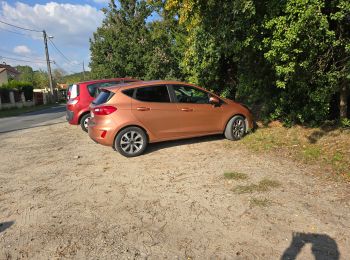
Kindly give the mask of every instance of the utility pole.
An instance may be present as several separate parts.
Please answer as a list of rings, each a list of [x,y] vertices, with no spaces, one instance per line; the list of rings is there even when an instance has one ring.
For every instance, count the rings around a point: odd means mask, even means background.
[[[83,61],[83,78],[85,81],[85,73],[84,60]]]
[[[53,80],[52,75],[50,62],[49,55],[48,47],[47,42],[47,34],[45,30],[43,30],[44,43],[45,47],[45,51],[47,64],[47,68],[49,77],[49,83],[50,87],[51,97],[55,99],[54,91],[53,86]]]

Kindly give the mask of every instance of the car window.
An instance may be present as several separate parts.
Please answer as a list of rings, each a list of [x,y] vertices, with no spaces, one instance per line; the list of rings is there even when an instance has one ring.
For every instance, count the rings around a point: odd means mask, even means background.
[[[126,95],[130,97],[133,97],[134,89],[133,88],[131,89],[127,89],[123,91],[122,92]]]
[[[169,94],[166,85],[157,85],[159,86],[154,86],[137,88],[136,90],[136,94],[135,98],[140,101],[149,102],[162,102],[166,103],[170,102]]]
[[[112,85],[120,84],[120,81],[112,81],[108,82],[98,83],[91,84],[87,86],[88,90],[89,93],[91,97],[97,97],[100,91],[99,92],[98,88],[105,87],[114,86]]]
[[[69,93],[68,99],[73,99],[77,97],[78,95],[79,97],[79,85],[75,84],[71,85],[70,85],[68,89],[68,93]]]
[[[182,103],[190,103],[205,104],[209,104],[209,94],[206,92],[201,90],[194,87],[178,85],[174,85],[173,87],[175,94],[177,102]]]
[[[96,105],[99,105],[107,102],[113,97],[114,93],[110,91],[106,90],[101,90],[101,91],[97,97],[92,103]]]

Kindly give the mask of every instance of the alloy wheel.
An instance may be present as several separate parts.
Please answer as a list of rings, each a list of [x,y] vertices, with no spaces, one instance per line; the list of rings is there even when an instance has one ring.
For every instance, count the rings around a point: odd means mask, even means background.
[[[237,118],[233,123],[232,127],[233,135],[236,139],[239,139],[243,137],[244,135],[245,127],[243,119],[239,118]]]
[[[140,151],[142,148],[144,144],[144,141],[142,135],[135,131],[131,131],[127,132],[121,137],[120,144],[121,149],[126,153],[130,154],[134,154]]]

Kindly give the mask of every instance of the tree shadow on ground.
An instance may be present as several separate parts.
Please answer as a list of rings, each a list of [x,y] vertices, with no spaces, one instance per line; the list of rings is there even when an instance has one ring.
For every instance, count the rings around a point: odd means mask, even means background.
[[[28,116],[39,115],[48,114],[64,112],[66,111],[66,107],[65,104],[57,104],[59,105],[54,105],[51,107],[44,108],[34,111],[26,112],[16,116],[16,117],[23,116]]]
[[[305,233],[293,233],[293,238],[290,246],[286,249],[281,257],[281,260],[296,260],[297,256],[301,251],[304,246],[308,243],[312,245],[312,252],[316,260],[339,260],[340,255],[337,244],[334,239],[329,236],[325,234]]]
[[[7,222],[1,222],[0,225],[0,233],[1,233],[10,227],[14,224],[14,221],[11,221]]]
[[[156,143],[150,143],[144,154],[148,154],[159,150],[177,146],[194,144],[196,143],[209,142],[216,141],[224,139],[224,135],[211,135],[213,136],[197,137],[193,138],[185,139],[171,141],[167,141]]]
[[[307,138],[308,138],[309,143],[314,144],[316,143],[323,137],[340,128],[338,127],[340,126],[330,125],[323,125],[325,126],[321,126],[319,130],[316,130],[311,133]]]
[[[14,132],[28,129],[44,127],[44,126],[48,126],[60,124],[66,123],[66,120],[65,120],[61,122],[47,123],[49,124],[43,124],[32,126],[16,128],[8,130],[2,131],[0,131],[0,135],[2,134]]]

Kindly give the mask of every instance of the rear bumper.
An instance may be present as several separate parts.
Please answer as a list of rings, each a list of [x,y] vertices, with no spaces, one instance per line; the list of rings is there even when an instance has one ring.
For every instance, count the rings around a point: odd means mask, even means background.
[[[67,109],[66,112],[66,119],[69,123],[73,125],[77,125],[79,124],[78,121],[76,114],[72,111]]]
[[[66,110],[66,120],[68,121],[72,121],[74,116],[74,112],[69,110]]]
[[[115,135],[114,133],[114,129],[107,125],[97,125],[92,118],[88,123],[88,133],[90,138],[94,141],[100,144],[107,146],[113,146],[114,139]]]

